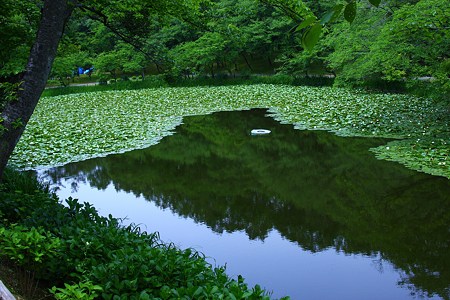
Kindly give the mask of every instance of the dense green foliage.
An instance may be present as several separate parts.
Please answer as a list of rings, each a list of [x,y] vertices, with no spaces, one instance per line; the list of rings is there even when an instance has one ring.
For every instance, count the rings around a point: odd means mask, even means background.
[[[437,0],[422,1],[414,3],[389,7],[389,11],[370,8],[361,8],[361,13],[357,17],[352,25],[343,23],[335,27],[327,38],[323,41],[324,45],[330,47],[331,52],[326,59],[331,67],[339,73],[338,80],[342,83],[346,82],[355,85],[369,84],[375,87],[385,82],[396,83],[398,89],[401,85],[417,90],[426,88],[422,95],[434,95],[439,94],[444,96],[449,94],[449,72],[448,51],[450,47],[449,37],[450,9],[444,2]],[[425,79],[432,82],[424,84]]]
[[[338,88],[320,87],[301,87],[281,85],[251,85],[249,86],[187,87],[113,91],[67,95],[43,98],[37,108],[11,160],[16,166],[28,168],[61,164],[152,145],[171,132],[182,120],[184,116],[206,114],[217,111],[246,109],[258,107],[271,108],[274,117],[280,121],[295,124],[297,128],[329,130],[341,135],[403,138],[407,148],[396,147],[396,142],[376,149],[379,156],[402,162],[413,169],[425,171],[432,174],[450,177],[449,156],[448,150],[450,115],[446,106],[433,100],[401,95],[371,94]]]
[[[64,95],[80,93],[85,93],[102,91],[125,90],[130,90],[161,87],[196,87],[219,86],[245,85],[266,84],[280,84],[298,86],[333,86],[334,78],[318,77],[301,77],[279,74],[278,75],[266,76],[251,75],[243,77],[231,78],[221,78],[199,77],[186,80],[166,82],[163,75],[155,75],[147,76],[142,81],[139,77],[133,76],[126,81],[120,80],[115,81],[109,80],[109,84],[79,85],[74,85],[63,87],[54,87],[47,89],[43,92],[43,97]]]
[[[207,263],[201,254],[191,249],[181,250],[171,245],[163,244],[155,233],[149,234],[132,225],[127,227],[120,226],[120,221],[111,217],[101,217],[93,207],[86,203],[82,204],[74,199],[66,199],[67,206],[59,203],[59,199],[35,181],[20,174],[8,172],[0,188],[0,238],[0,258],[12,262],[33,272],[37,278],[45,279],[57,286],[53,290],[58,299],[92,299],[97,295],[106,299],[268,299],[264,291],[257,286],[250,290],[240,276],[237,281],[229,278],[222,267],[214,267]]]
[[[304,76],[328,74],[336,75],[338,85],[359,86],[382,89],[411,90],[426,96],[445,97],[449,92],[449,42],[450,8],[444,0],[422,0],[348,1],[344,5],[337,1],[309,1],[269,0],[257,1],[217,0],[200,2],[178,1],[172,5],[163,1],[157,5],[135,1],[125,4],[96,1],[94,5],[75,11],[68,24],[53,67],[52,78],[65,85],[75,78],[74,72],[78,67],[89,68],[93,66],[101,80],[127,78],[132,75],[163,74],[169,80],[198,76],[231,77],[246,75],[250,73],[284,73]],[[6,12],[0,25],[6,34],[2,39],[1,58],[2,76],[11,76],[23,70],[26,56],[35,31],[38,12],[36,5],[29,1],[18,4],[9,0],[3,4],[2,12]]]
[[[448,55],[450,47],[449,41],[450,9],[445,1],[435,0],[408,1],[386,0],[376,7],[365,2],[350,1],[346,6],[336,6],[336,1],[256,1],[221,0],[205,3],[193,22],[168,16],[156,16],[147,20],[149,28],[137,39],[133,39],[135,48],[126,45],[111,34],[102,24],[94,23],[84,26],[83,18],[75,19],[63,45],[75,45],[83,53],[89,53],[90,62],[78,62],[73,65],[93,65],[101,72],[107,72],[114,78],[118,73],[160,72],[171,78],[206,74],[214,78],[219,74],[230,76],[257,72],[270,73],[278,72],[297,75],[332,74],[337,76],[337,84],[375,88],[403,90],[410,89],[428,96],[444,97],[450,92]],[[101,32],[110,38],[89,38],[88,31]],[[315,43],[318,39],[318,44],[314,48],[305,44],[305,39]],[[61,53],[60,59],[69,59],[74,55]],[[128,25],[119,23],[117,28],[126,29]],[[127,36],[133,36],[133,30],[127,30]]]
[[[0,78],[6,77],[20,73],[24,69],[34,37],[39,19],[39,7],[32,1],[21,1],[5,0],[0,3],[0,30],[1,34],[0,43]]]
[[[109,80],[109,84],[90,85],[86,85],[59,87],[54,87],[47,89],[43,92],[43,97],[53,96],[57,96],[71,94],[77,94],[84,93],[105,91],[122,90],[131,90],[149,88],[167,87],[168,83],[159,75],[155,75],[153,76],[149,76],[144,80],[140,80],[135,77],[131,77],[130,80],[124,81],[120,81],[120,80],[113,82],[113,80]]]

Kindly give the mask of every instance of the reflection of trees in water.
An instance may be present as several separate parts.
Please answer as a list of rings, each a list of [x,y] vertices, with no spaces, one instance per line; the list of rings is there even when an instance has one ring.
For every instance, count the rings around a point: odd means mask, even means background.
[[[84,168],[80,169],[76,163],[67,165],[63,167],[59,167],[46,170],[44,171],[46,178],[50,178],[52,182],[57,188],[63,186],[63,180],[70,178],[71,184],[71,189],[74,193],[78,191],[78,185],[81,183],[85,183],[89,182],[91,186],[93,186],[100,190],[105,190],[112,181],[104,167],[100,165],[90,164],[91,161],[87,161],[89,167],[85,170]]]
[[[72,177],[75,182],[86,181],[102,190],[112,183],[116,189],[140,195],[162,207],[205,224],[216,232],[244,230],[251,239],[264,239],[270,230],[276,229],[286,238],[296,243],[304,249],[314,252],[331,247],[349,254],[380,255],[391,262],[404,273],[405,284],[412,284],[416,290],[449,298],[450,266],[449,248],[450,200],[450,182],[446,179],[433,177],[408,170],[397,164],[374,159],[368,149],[384,143],[383,139],[342,138],[323,132],[300,132],[287,125],[281,125],[269,118],[263,118],[263,111],[256,110],[248,112],[218,113],[214,115],[186,118],[176,135],[163,139],[161,143],[148,149],[83,162],[49,170],[46,174],[56,182],[62,178]],[[271,136],[250,137],[249,130],[262,127],[272,130]]]

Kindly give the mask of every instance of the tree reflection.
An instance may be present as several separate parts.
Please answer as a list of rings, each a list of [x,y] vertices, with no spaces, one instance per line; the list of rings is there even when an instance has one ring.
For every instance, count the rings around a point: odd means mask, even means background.
[[[70,177],[75,182],[86,181],[102,190],[112,183],[116,189],[142,196],[163,208],[168,208],[180,215],[205,224],[216,232],[244,230],[251,239],[264,239],[273,228],[284,236],[306,250],[317,252],[331,247],[349,254],[379,255],[394,264],[404,275],[404,284],[421,293],[439,295],[445,299],[449,299],[450,265],[449,245],[450,239],[450,180],[411,171],[396,163],[376,160],[367,149],[386,143],[384,139],[342,138],[329,133],[293,130],[291,125],[283,125],[270,118],[264,117],[264,109],[240,112],[223,112],[210,115],[185,118],[184,124],[177,128],[177,134],[163,139],[160,144],[149,148],[68,165],[46,171],[46,176],[54,182]],[[267,136],[249,136],[252,128],[267,128],[273,132]]]

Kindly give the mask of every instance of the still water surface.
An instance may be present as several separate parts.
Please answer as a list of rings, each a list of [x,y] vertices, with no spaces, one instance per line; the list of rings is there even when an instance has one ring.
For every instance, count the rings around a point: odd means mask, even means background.
[[[293,299],[414,299],[420,297],[427,299],[450,299],[450,180],[411,171],[396,163],[376,160],[368,149],[387,143],[385,139],[343,138],[323,131],[300,131],[266,116],[266,110],[258,110],[216,113],[211,115],[187,117],[172,136],[164,138],[161,143],[149,148],[38,171],[40,177],[57,187],[61,198],[73,197],[90,202],[103,214],[127,219],[123,223],[136,223],[149,232],[159,231],[162,240],[174,243],[183,248],[192,247],[204,253],[213,264],[227,265],[227,273],[232,276],[242,275],[250,285],[259,284],[272,292],[275,298],[289,295]],[[267,128],[273,132],[266,136],[250,136],[250,129]]]

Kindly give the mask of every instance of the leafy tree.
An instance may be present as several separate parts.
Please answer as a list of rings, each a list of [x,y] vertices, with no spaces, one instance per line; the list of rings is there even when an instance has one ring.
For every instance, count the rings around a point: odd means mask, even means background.
[[[172,57],[176,58],[174,67],[176,72],[187,72],[186,75],[198,71],[203,72],[208,71],[214,79],[215,73],[215,63],[223,58],[226,42],[222,35],[218,33],[205,33],[196,41],[184,43],[173,49],[171,53]]]
[[[146,76],[144,74],[145,62],[146,62],[145,57],[142,53],[135,51],[131,45],[121,42],[113,50],[105,52],[100,53],[95,60],[95,64],[96,68],[99,72],[106,72],[110,74],[112,78],[117,79],[118,74],[121,73],[127,72],[131,73],[136,72],[142,72],[142,76]]]
[[[373,70],[378,65],[384,80],[400,80],[404,78],[409,79],[409,83],[414,86],[419,82],[420,77],[429,77],[436,81],[433,87],[440,89],[443,94],[450,94],[450,59],[450,6],[443,1],[433,0],[422,0],[413,5],[409,4],[403,6],[395,12],[392,20],[383,29],[378,39],[372,48],[372,52],[369,57]]]
[[[0,175],[2,174],[5,167],[10,156],[25,128],[25,126],[32,114],[47,81],[60,39],[62,35],[66,19],[69,17],[74,7],[70,5],[64,0],[45,0],[41,20],[35,41],[28,58],[28,62],[23,75],[16,81],[21,83],[20,88],[17,92],[17,99],[12,99],[4,103],[0,117],[2,128],[2,135],[0,141]]]
[[[319,40],[327,24],[331,23],[343,15],[346,21],[352,23],[356,17],[357,7],[357,0],[347,0],[344,6],[341,2],[332,2],[327,4],[323,4],[323,2],[286,0],[261,0],[262,3],[278,8],[298,24],[295,32],[302,31],[301,42],[303,49],[311,51]],[[382,0],[367,0],[372,5],[378,7]],[[322,9],[326,7],[330,7],[328,11],[324,13]],[[314,12],[311,8],[318,10]],[[333,7],[329,5],[333,3]]]
[[[99,72],[104,72],[109,73],[112,78],[116,80],[118,73],[123,69],[123,65],[126,59],[123,52],[114,49],[107,52],[103,52],[97,57],[95,61],[95,65]]]
[[[223,0],[216,3],[206,14],[209,18],[207,23],[208,27],[211,31],[221,33],[227,41],[226,50],[226,59],[223,64],[231,74],[233,69],[237,70],[237,65],[240,59],[243,59],[248,68],[253,72],[255,67],[250,64],[249,56],[260,60],[267,61],[268,65],[273,69],[273,61],[275,57],[288,42],[285,32],[292,28],[293,22],[287,17],[272,7],[262,5],[255,1],[247,0],[243,1],[229,0]]]
[[[338,82],[361,86],[370,81],[402,81],[406,79],[409,85],[416,86],[421,84],[420,77],[428,77],[434,80],[432,87],[439,90],[442,95],[449,92],[449,82],[448,75],[450,70],[448,61],[450,45],[448,37],[450,33],[450,8],[439,0],[423,0],[413,4],[405,4],[397,7],[398,1],[388,2],[383,10],[366,7],[361,7],[355,20],[352,25],[343,23],[333,28],[333,32],[326,39],[326,43],[332,47],[333,51],[328,55],[327,60],[332,68],[338,73]]]
[[[342,22],[334,27],[332,31],[325,39],[324,43],[332,49],[331,53],[325,58],[331,68],[338,74],[338,80],[342,82],[348,82],[352,81],[361,83],[365,80],[371,79],[365,76],[376,77],[380,76],[378,68],[372,70],[371,72],[367,73],[368,68],[370,68],[367,58],[370,54],[373,43],[379,36],[382,29],[388,20],[385,12],[372,7],[365,7],[360,9],[355,21],[351,24],[346,22]]]
[[[294,25],[291,19],[288,18],[277,11],[272,9],[264,9],[260,8],[257,13],[256,18],[248,26],[243,29],[249,37],[245,46],[247,52],[259,54],[265,60],[266,60],[271,68],[275,67],[273,63],[274,59],[282,52],[292,44],[292,40],[286,34]]]
[[[67,22],[75,9],[80,9],[90,17],[101,21],[123,39],[133,43],[131,36],[139,35],[145,26],[147,17],[154,12],[159,12],[163,14],[180,14],[191,11],[196,11],[199,3],[195,0],[165,1],[140,1],[134,0],[125,2],[117,0],[112,1],[100,0],[93,1],[73,0],[44,0],[36,3],[43,6],[40,14],[41,18],[37,31],[36,37],[32,38],[33,29],[26,36],[26,41],[34,41],[24,73],[14,82],[21,82],[19,90],[13,93],[17,93],[17,98],[10,93],[5,95],[3,83],[1,88],[2,102],[2,109],[0,118],[2,129],[0,141],[0,175],[2,174],[7,162],[36,106],[47,81],[57,50],[58,46]],[[2,3],[2,18],[11,21],[13,25],[1,25],[5,30],[12,28],[22,31],[28,29],[20,24],[23,20],[33,21],[38,10],[32,5],[26,2],[28,10],[21,14],[22,6],[15,1],[8,0]],[[1,37],[1,44],[15,39],[15,35],[9,34]],[[14,80],[3,75],[2,82],[9,82]],[[11,60],[2,62],[2,65],[8,64]],[[10,98],[16,98],[12,101],[4,100]],[[14,45],[22,44],[17,41]]]
[[[58,51],[59,55],[55,59],[50,76],[58,78],[58,79],[63,86],[68,85],[75,75],[78,67],[83,66],[83,67],[89,63],[88,53],[81,51],[77,45],[61,43]]]
[[[124,54],[125,60],[123,64],[123,71],[127,73],[132,73],[141,72],[143,79],[145,76],[145,67],[147,64],[146,56],[143,53],[135,51],[133,47],[131,45],[127,44],[122,44],[119,51],[120,51]]]
[[[30,0],[19,1],[5,0],[0,3],[0,63],[0,77],[14,76],[24,71],[24,67],[33,41],[33,36],[36,32],[39,19],[39,8]]]

